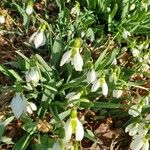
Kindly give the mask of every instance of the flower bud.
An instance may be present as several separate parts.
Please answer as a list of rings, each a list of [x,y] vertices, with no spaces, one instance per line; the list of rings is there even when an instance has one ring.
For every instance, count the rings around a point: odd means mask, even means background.
[[[39,82],[40,79],[39,74],[35,67],[31,67],[31,68],[26,74],[26,82],[32,82],[34,86],[37,86]]]
[[[87,79],[86,77],[88,83],[91,83],[95,81],[97,77],[97,75],[94,69],[90,69],[92,70],[88,71],[87,75]]]

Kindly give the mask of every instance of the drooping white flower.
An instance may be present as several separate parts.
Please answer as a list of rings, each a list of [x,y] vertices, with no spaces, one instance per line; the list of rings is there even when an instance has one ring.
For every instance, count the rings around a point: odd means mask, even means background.
[[[5,17],[2,15],[0,15],[0,24],[6,23],[5,22]]]
[[[86,79],[88,83],[92,83],[97,79],[97,75],[95,70],[93,68],[89,71],[88,71]]]
[[[65,135],[64,142],[68,143],[71,139],[72,134],[73,134],[74,132],[76,141],[81,141],[83,139],[84,135],[84,129],[82,124],[77,117],[73,118],[68,119],[64,127],[65,131]]]
[[[30,40],[29,38],[29,43],[30,43],[34,42],[35,48],[39,48],[41,46],[45,45],[46,41],[46,39],[45,34],[43,30],[39,30],[37,31],[31,35]]]
[[[83,60],[79,51],[80,50],[77,50],[73,58],[72,57],[72,62],[76,71],[82,71],[83,64]]]
[[[26,12],[29,16],[30,15],[33,13],[33,6],[32,5],[28,5],[26,8]]]
[[[15,116],[17,119],[24,113],[26,113],[27,103],[27,102],[24,96],[22,96],[24,95],[20,93],[16,93],[16,94],[13,98],[11,102],[11,107]]]
[[[98,78],[97,80],[94,81],[91,89],[91,92],[93,92],[97,91],[100,86],[100,82]]]
[[[39,82],[40,79],[39,74],[36,68],[35,67],[31,67],[31,68],[26,74],[25,79],[26,77],[26,82],[32,82],[34,86],[37,86]]]
[[[37,109],[36,105],[34,103],[30,102],[28,102],[27,105],[27,111],[29,114],[33,114],[33,111],[36,111]]]
[[[129,132],[129,135],[132,136],[136,135],[138,131],[139,123],[133,123],[129,124],[125,129],[125,132]]]
[[[81,95],[81,93],[73,92],[71,92],[67,94],[65,98],[69,100],[71,100],[80,99]]]
[[[102,94],[105,96],[107,96],[108,92],[108,86],[105,80],[102,84]]]
[[[71,50],[64,53],[61,60],[60,65],[61,66],[62,66],[66,63],[70,62],[71,60],[71,63],[74,67],[76,71],[82,71],[83,64],[83,60],[79,51],[79,48],[75,48]],[[74,53],[72,57],[72,54],[75,49],[75,55]]]
[[[115,89],[114,91],[113,89],[113,97],[118,98],[122,96],[123,91],[119,89]]]
[[[133,138],[133,140],[130,145],[131,150],[149,150],[149,143],[148,139],[144,138],[146,137],[142,135],[135,135]]]
[[[134,105],[129,109],[128,113],[134,117],[140,116],[138,115],[140,114],[142,110],[142,106]]]
[[[134,48],[133,50],[132,48],[132,53],[133,57],[138,57],[140,55],[140,51],[138,49]]]
[[[126,38],[127,40],[128,36],[131,36],[130,32],[124,29],[122,36],[125,40]]]

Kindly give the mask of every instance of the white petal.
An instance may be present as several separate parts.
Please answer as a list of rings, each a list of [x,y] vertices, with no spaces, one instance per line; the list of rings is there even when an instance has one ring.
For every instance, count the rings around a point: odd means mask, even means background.
[[[33,33],[29,39],[29,43],[32,43],[34,40],[36,35],[38,34],[39,30],[37,30],[37,31]]]
[[[108,87],[106,82],[103,82],[102,87],[102,92],[104,96],[107,96],[108,92]]]
[[[72,130],[71,119],[68,119],[64,127],[65,131],[65,135],[64,142],[66,143],[70,141],[71,139],[72,134]]]
[[[87,74],[87,80],[90,84],[91,83],[95,81],[97,77],[96,73],[94,69],[90,70]]]
[[[28,5],[26,9],[26,13],[29,15],[31,15],[33,11],[33,7],[30,5]]]
[[[61,150],[60,144],[57,140],[57,142],[55,142],[52,148],[52,150]]]
[[[123,38],[126,39],[129,37],[127,36],[131,36],[130,32],[129,32],[126,30],[125,29],[122,35]]]
[[[71,50],[66,52],[65,52],[62,57],[60,64],[60,66],[62,66],[69,61],[69,60],[71,56]]]
[[[13,111],[13,112],[17,119],[22,115],[22,112],[23,114],[26,110],[26,102],[25,98],[21,97],[21,94],[20,93],[16,93],[16,97],[15,95],[11,102],[11,107]]]
[[[78,119],[77,117],[76,122],[77,120],[76,132],[75,130],[76,141],[81,141],[83,139],[84,135],[84,129],[82,124]]]
[[[142,150],[149,150],[149,142],[146,138],[145,140],[147,141],[144,141],[144,146],[143,144]]]
[[[100,86],[100,82],[98,78],[97,80],[94,81],[91,89],[91,92],[93,92],[97,91]]]
[[[144,123],[140,123],[139,127],[138,128],[138,134],[145,136],[147,133],[149,129],[145,127],[145,124]]]
[[[33,112],[29,104],[27,107],[27,111],[29,114],[33,114]]]
[[[5,22],[5,17],[1,15],[0,16],[0,24],[6,23]]]
[[[132,136],[136,135],[138,131],[138,128],[139,124],[137,123],[133,123],[129,124],[125,129],[125,132],[129,132],[129,135]]]
[[[72,60],[72,62],[76,71],[82,71],[83,64],[83,60],[79,52],[79,49],[74,56]]]
[[[113,97],[118,98],[122,96],[123,91],[121,90],[113,90]]]
[[[28,103],[33,111],[36,111],[37,109],[36,105],[34,103],[30,102],[28,102]]]
[[[139,109],[137,105],[133,105],[129,110],[128,113],[134,117],[140,116],[139,115],[142,109],[140,106]]]
[[[35,36],[34,41],[35,48],[39,48],[41,46],[45,45],[46,40],[45,33],[42,31],[41,31]]]
[[[140,150],[142,147],[144,143],[143,142],[143,137],[142,139],[140,135],[137,135],[139,136],[135,136],[137,137],[132,141],[130,146],[131,150]]]
[[[70,92],[72,93],[68,93],[65,98],[71,100],[80,99],[81,94],[76,92]]]

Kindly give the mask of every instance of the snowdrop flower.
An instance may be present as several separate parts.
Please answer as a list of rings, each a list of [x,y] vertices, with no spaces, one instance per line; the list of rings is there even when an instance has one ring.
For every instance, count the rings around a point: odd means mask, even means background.
[[[78,71],[82,71],[83,64],[83,60],[80,54],[79,49],[80,48],[73,48],[73,49],[64,53],[61,60],[60,65],[61,66],[62,66],[66,63],[70,62],[71,60],[71,64],[74,65],[75,70]],[[76,52],[75,53],[75,54],[72,53]]]
[[[129,133],[129,135],[132,136],[136,135],[138,131],[139,123],[132,123],[128,125],[125,129],[126,134],[128,131]]]
[[[80,99],[81,95],[81,93],[73,92],[71,92],[67,94],[65,98],[69,100],[73,100]]]
[[[29,16],[30,15],[33,13],[33,6],[32,5],[28,5],[26,8],[26,12]]]
[[[75,137],[76,141],[81,141],[83,139],[84,135],[84,131],[82,123],[81,123],[77,117],[73,119],[72,118],[67,121],[64,128],[65,128],[65,136],[64,140],[66,143],[70,141],[71,139],[72,134],[75,133]],[[75,126],[74,128],[72,124],[75,124]]]
[[[94,81],[91,89],[91,92],[93,92],[97,91],[100,86],[100,80],[98,79]]]
[[[123,91],[119,89],[115,89],[114,91],[113,89],[113,97],[118,98],[122,96]]]
[[[39,82],[40,79],[39,74],[36,68],[35,67],[31,67],[31,68],[26,74],[25,79],[26,77],[26,82],[32,82],[34,86],[37,86]]]
[[[95,70],[92,68],[92,69],[88,71],[86,80],[87,80],[88,83],[92,83],[93,82],[97,79],[97,75]]]
[[[150,121],[150,112],[147,116],[146,114],[145,120]]]
[[[83,60],[79,52],[79,50],[77,50],[73,58],[72,59],[72,64],[73,64],[76,71],[82,71],[83,64]]]
[[[108,92],[108,86],[105,80],[104,80],[102,84],[102,94],[105,96],[107,96]]]
[[[131,36],[130,32],[128,32],[128,31],[124,29],[122,36],[125,40],[126,39],[129,37],[127,36]]]
[[[36,105],[34,103],[30,102],[28,102],[27,105],[27,111],[29,114],[33,114],[33,111],[36,111],[37,109]]]
[[[64,127],[65,131],[65,133],[64,142],[67,143],[71,140],[71,137],[74,132],[75,136],[76,141],[81,141],[83,139],[84,135],[84,129],[82,124],[77,117],[77,111],[75,110],[74,109],[71,113],[71,118],[68,119]]]
[[[140,53],[141,52],[137,49],[136,48],[132,49],[132,54],[134,57],[138,57]]]
[[[39,29],[39,30],[32,34],[29,40],[29,43],[35,42],[34,43],[36,49],[40,47],[41,46],[45,45],[46,41],[46,37],[44,31],[44,29]],[[46,26],[42,27],[45,28],[45,27]]]
[[[13,98],[11,102],[11,107],[15,116],[17,119],[24,113],[26,113],[27,103],[27,102],[24,96],[22,96],[24,95],[20,93],[16,93],[16,94]]]
[[[133,138],[133,140],[130,145],[131,150],[142,150],[140,149],[145,150],[149,150],[149,140],[145,138],[145,135],[135,135]]]
[[[5,17],[2,15],[0,15],[0,24],[6,23],[5,22]]]
[[[140,114],[142,110],[142,106],[134,105],[129,109],[128,113],[134,117],[140,116],[138,115]]]

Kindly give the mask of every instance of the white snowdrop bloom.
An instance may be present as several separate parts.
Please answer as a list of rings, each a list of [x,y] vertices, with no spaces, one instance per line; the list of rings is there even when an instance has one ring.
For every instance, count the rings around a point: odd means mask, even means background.
[[[100,82],[98,78],[97,80],[94,81],[91,89],[91,92],[93,92],[97,91],[100,86]]]
[[[5,17],[2,15],[0,15],[0,24],[6,23],[5,22]]]
[[[132,54],[134,57],[138,57],[140,55],[140,51],[138,49],[134,48],[133,50],[132,48]]]
[[[86,79],[88,83],[92,83],[93,82],[97,79],[97,75],[95,70],[93,68],[89,71],[88,71]]]
[[[72,62],[76,71],[82,71],[83,64],[83,60],[80,54],[79,50],[78,49],[72,59]]]
[[[60,66],[62,66],[66,63],[67,63],[71,61],[71,64],[74,65],[75,70],[78,71],[82,71],[83,64],[83,60],[80,54],[79,49],[80,48],[76,48],[75,53],[72,57],[72,52],[73,50],[68,51],[63,54],[60,64]]]
[[[128,113],[134,117],[140,116],[138,115],[140,114],[142,110],[142,106],[134,105],[129,109]]]
[[[138,131],[139,124],[137,123],[132,123],[128,125],[125,129],[126,134],[128,131],[129,133],[129,135],[132,136],[136,135]]]
[[[149,65],[146,63],[142,63],[142,65],[141,69],[144,71],[148,71],[150,69],[150,65]]]
[[[33,13],[33,6],[32,5],[28,5],[26,8],[26,12],[29,16],[30,15]]]
[[[133,140],[130,145],[131,150],[149,150],[149,143],[148,139],[144,138],[146,137],[142,135],[135,135],[133,138]]]
[[[81,95],[81,93],[73,92],[71,92],[67,94],[65,98],[69,100],[71,100],[80,99]]]
[[[124,29],[122,36],[125,40],[126,38],[127,40],[128,36],[131,36],[130,32]]]
[[[113,90],[113,97],[118,98],[122,96],[123,90],[118,89],[114,89],[116,90]]]
[[[39,48],[41,46],[45,45],[46,41],[46,37],[44,31],[40,30],[37,31],[31,35],[30,40],[29,38],[29,43],[30,43],[34,42],[35,48]]]
[[[27,102],[24,96],[22,96],[24,95],[20,93],[16,93],[16,94],[13,98],[11,102],[11,107],[15,116],[17,119],[24,113],[26,113],[27,103]]]
[[[65,131],[65,135],[64,142],[68,143],[71,139],[72,134],[73,134],[74,132],[76,141],[81,141],[83,139],[84,135],[84,129],[82,124],[77,117],[73,118],[68,119],[64,127]]]
[[[105,80],[102,84],[102,94],[105,96],[107,96],[108,92],[108,86]]]
[[[26,82],[32,82],[34,86],[37,86],[39,82],[40,79],[39,74],[36,68],[34,67],[30,67],[32,68],[28,71],[27,72],[25,78],[26,78]]]
[[[36,111],[37,109],[36,105],[34,103],[30,102],[28,102],[27,105],[27,111],[29,114],[33,114],[33,111]]]

